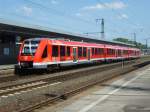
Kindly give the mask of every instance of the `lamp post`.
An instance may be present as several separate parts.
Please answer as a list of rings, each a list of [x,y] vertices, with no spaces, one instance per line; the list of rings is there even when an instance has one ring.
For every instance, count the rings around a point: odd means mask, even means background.
[[[146,44],[145,42],[146,48],[146,54],[148,54],[148,41],[150,38],[146,38],[145,40]]]

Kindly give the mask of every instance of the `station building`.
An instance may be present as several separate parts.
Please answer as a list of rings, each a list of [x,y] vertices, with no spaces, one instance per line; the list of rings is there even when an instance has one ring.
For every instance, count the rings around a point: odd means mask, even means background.
[[[78,34],[74,34],[69,32],[62,31],[48,28],[35,25],[20,23],[12,21],[2,20],[0,18],[0,65],[7,64],[13,64],[17,63],[17,57],[19,50],[20,45],[19,43],[23,41],[25,39],[30,38],[43,37],[54,38],[58,38],[69,39],[75,41],[79,41],[90,42],[99,43],[106,44],[104,43],[111,44],[116,44],[124,46],[132,46],[125,44],[116,42],[101,40],[97,39],[93,39],[92,37],[87,36]]]

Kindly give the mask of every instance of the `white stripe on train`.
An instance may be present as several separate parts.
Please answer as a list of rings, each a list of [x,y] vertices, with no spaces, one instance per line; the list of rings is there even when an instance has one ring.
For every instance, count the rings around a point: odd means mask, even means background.
[[[55,65],[60,64],[65,66],[66,65],[80,64],[81,63],[87,62],[87,63],[95,61],[103,61],[106,59],[104,58],[94,58],[96,59],[92,59],[88,60],[89,59],[80,60],[72,61],[74,60],[66,61],[61,61],[49,62],[45,62],[33,63],[33,68],[47,68],[47,65],[53,65],[57,64]],[[117,59],[115,60],[120,59],[124,59],[124,57],[116,57],[118,58],[114,57],[110,57],[112,58],[105,58],[108,60],[112,59],[114,60]],[[138,56],[131,56],[128,58],[134,57],[134,58]]]

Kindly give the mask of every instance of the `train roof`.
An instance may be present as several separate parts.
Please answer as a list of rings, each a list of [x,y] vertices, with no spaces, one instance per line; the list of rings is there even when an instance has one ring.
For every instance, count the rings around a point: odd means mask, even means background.
[[[52,42],[52,44],[60,45],[64,45],[77,46],[93,47],[98,47],[103,48],[104,46],[108,48],[120,49],[124,49],[129,50],[127,49],[134,50],[138,50],[140,49],[128,47],[116,45],[103,44],[93,43],[86,42],[72,41],[68,39],[63,39],[59,38],[61,39],[56,38],[58,39],[44,38],[31,38],[29,39],[24,40],[27,41],[37,41],[44,40],[48,40]]]
[[[104,44],[100,44],[90,43],[84,42],[72,41],[58,40],[50,40],[53,44],[60,45],[66,45],[75,46],[79,46],[92,47],[104,47]]]

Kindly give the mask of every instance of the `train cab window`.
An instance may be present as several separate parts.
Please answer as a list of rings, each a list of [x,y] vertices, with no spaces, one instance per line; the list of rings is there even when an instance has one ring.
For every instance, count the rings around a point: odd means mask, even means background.
[[[92,55],[93,57],[95,53],[94,52],[94,48],[92,48]]]
[[[34,55],[35,55],[37,47],[38,46],[32,46],[31,49],[31,54]]]
[[[78,57],[82,57],[82,47],[78,47]]]
[[[70,56],[70,48],[71,47],[67,46],[67,56]]]
[[[58,46],[54,45],[52,47],[52,56],[54,57],[58,57]]]
[[[31,44],[36,46],[37,45],[40,43],[40,40],[36,41],[31,41]]]
[[[65,56],[66,51],[65,46],[60,46],[60,56]]]
[[[86,49],[88,48],[84,47],[83,48],[83,57],[86,57],[86,53],[87,53]]]
[[[48,54],[47,51],[47,46],[46,46],[43,52],[42,57],[42,58],[46,58]]]
[[[31,55],[30,50],[30,48],[28,47],[24,47],[22,51],[21,55]]]
[[[24,44],[29,44],[29,41],[25,41]]]

